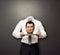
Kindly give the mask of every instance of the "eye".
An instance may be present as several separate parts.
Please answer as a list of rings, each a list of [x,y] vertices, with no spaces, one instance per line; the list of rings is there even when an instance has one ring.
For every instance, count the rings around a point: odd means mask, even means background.
[[[32,25],[31,28],[33,27]]]

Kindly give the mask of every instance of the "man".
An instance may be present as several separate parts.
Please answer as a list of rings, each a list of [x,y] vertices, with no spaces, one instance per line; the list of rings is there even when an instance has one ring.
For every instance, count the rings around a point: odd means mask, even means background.
[[[33,33],[35,26],[33,22],[29,21],[26,23],[26,30],[27,34],[22,36],[23,39],[22,42],[21,40],[21,44],[20,55],[39,55],[39,51],[38,42],[36,40],[38,39],[35,39],[39,37],[35,35],[33,35]],[[24,40],[28,43],[25,43],[23,40]],[[29,39],[30,37],[30,41]],[[24,37],[25,37],[25,38],[24,39]]]
[[[21,39],[21,43],[24,43],[22,44],[23,47],[26,47],[27,49],[25,49],[25,51],[23,51],[21,50],[22,52],[21,52],[21,55],[28,55],[28,52],[26,53],[26,51],[28,51],[29,48],[24,45],[28,45],[28,46],[30,45],[30,46],[36,46],[37,48],[35,49],[35,47],[31,47],[32,50],[31,50],[31,55],[40,55],[38,54],[39,51],[38,51],[38,44],[37,43],[38,43],[38,38],[45,38],[47,36],[46,32],[45,32],[44,27],[42,25],[41,21],[39,21],[35,19],[35,20],[33,16],[28,16],[26,19],[22,20],[17,25],[12,34],[14,37],[16,37],[16,38],[23,38]],[[33,23],[32,24],[34,23],[33,28],[34,28],[34,30],[33,29],[32,30],[30,29],[30,31],[27,30],[27,24],[26,24],[28,21],[32,21]],[[36,35],[32,35],[32,41],[31,41],[31,44],[29,44],[29,41],[28,41],[28,35],[27,36],[25,34],[28,34],[28,33],[33,32],[33,33],[30,34],[36,34]],[[37,50],[38,52],[35,51],[33,51],[34,49]],[[22,52],[24,52],[25,54],[22,54]],[[21,47],[23,50],[24,48]],[[22,30],[22,32],[19,31]],[[33,53],[32,53],[33,52]]]

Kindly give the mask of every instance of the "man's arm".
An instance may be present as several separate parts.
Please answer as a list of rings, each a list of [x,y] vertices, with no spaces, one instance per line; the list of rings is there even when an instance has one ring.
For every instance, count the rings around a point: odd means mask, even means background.
[[[46,31],[45,31],[43,26],[41,22],[39,20],[38,25],[39,32],[36,34],[39,34],[39,38],[46,38],[47,36]],[[39,33],[40,31],[40,35]]]
[[[22,28],[22,19],[16,26],[13,32],[12,31],[12,35],[16,38],[21,38],[20,31]]]

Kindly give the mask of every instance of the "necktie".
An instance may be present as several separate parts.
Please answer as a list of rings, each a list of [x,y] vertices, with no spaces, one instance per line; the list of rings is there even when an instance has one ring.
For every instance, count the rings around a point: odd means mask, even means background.
[[[31,35],[29,35],[28,40],[30,46],[31,43]]]

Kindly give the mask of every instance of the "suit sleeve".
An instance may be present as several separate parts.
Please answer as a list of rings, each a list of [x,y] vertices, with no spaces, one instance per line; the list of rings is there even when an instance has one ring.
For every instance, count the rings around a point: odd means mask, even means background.
[[[18,23],[15,28],[13,32],[12,31],[12,35],[16,38],[21,38],[20,33],[21,28],[22,30],[22,20],[19,22]]]

